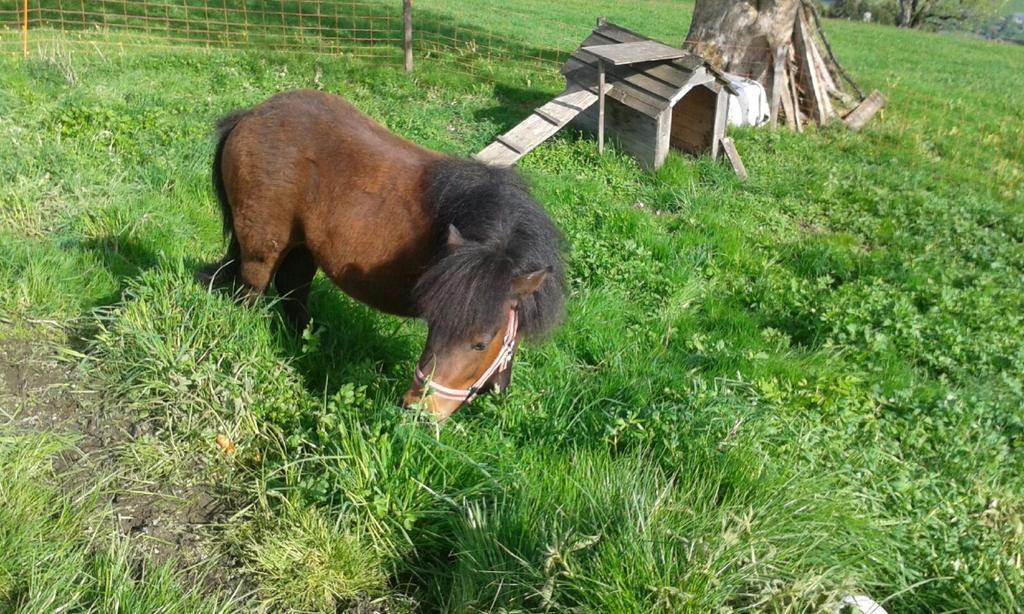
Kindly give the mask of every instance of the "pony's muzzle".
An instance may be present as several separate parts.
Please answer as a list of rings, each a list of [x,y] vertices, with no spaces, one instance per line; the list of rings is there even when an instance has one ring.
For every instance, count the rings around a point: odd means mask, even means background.
[[[424,400],[423,388],[414,382],[402,397],[403,405],[410,408],[422,403],[423,408],[433,416],[438,422],[442,422],[452,415],[463,403],[460,401],[445,399],[435,395],[427,395]]]

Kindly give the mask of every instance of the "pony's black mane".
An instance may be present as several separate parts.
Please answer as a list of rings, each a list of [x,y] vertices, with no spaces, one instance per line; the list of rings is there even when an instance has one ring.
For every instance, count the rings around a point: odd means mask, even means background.
[[[494,329],[502,315],[501,306],[510,295],[512,279],[546,268],[548,274],[538,290],[519,301],[520,333],[529,337],[541,336],[559,323],[563,315],[565,287],[563,256],[566,241],[547,214],[530,195],[526,186],[514,171],[488,166],[475,161],[447,158],[435,164],[430,172],[427,196],[434,209],[436,239],[443,245],[447,239],[449,225],[453,225],[465,240],[463,244],[440,257],[422,276],[414,291],[420,314],[430,325],[432,333],[449,340]]]

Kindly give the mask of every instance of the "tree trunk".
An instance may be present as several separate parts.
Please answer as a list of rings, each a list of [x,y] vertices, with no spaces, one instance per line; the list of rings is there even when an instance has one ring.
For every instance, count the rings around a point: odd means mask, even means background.
[[[902,28],[910,28],[913,24],[913,18],[916,0],[899,0],[898,26]]]
[[[857,102],[840,88],[841,78],[845,78],[863,100],[863,95],[835,59],[820,27],[819,17],[808,0],[696,0],[693,18],[684,48],[703,57],[719,70],[756,80],[764,86],[769,98],[773,126],[781,113],[791,128],[798,130],[806,120],[824,124],[837,116],[836,105],[848,107]]]
[[[686,48],[703,57],[721,70],[749,77],[762,82],[771,68],[774,51],[788,44],[793,34],[797,11],[800,7],[800,0],[768,0],[760,2],[748,0],[697,0],[692,21],[686,41]]]

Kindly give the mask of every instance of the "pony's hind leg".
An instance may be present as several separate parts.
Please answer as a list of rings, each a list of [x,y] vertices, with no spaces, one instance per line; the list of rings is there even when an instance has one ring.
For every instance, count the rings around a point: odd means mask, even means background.
[[[232,289],[236,288],[240,269],[239,256],[240,249],[236,240],[232,237],[227,253],[221,260],[207,265],[196,271],[195,278],[200,284],[209,289]]]
[[[309,249],[303,246],[297,246],[285,255],[277,270],[274,279],[275,286],[282,301],[282,306],[285,315],[290,324],[298,331],[304,330],[309,323],[310,317],[307,303],[312,281],[317,270],[317,266]]]
[[[264,294],[275,272],[288,248],[289,238],[287,231],[274,233],[272,229],[262,228],[260,234],[249,232],[238,232],[249,230],[235,227],[234,238],[237,242],[237,272],[238,290],[245,302],[251,305]]]
[[[240,264],[238,278],[244,289],[246,302],[253,305],[257,299],[265,293],[274,272],[277,257],[269,258],[262,258],[250,256],[243,254]]]

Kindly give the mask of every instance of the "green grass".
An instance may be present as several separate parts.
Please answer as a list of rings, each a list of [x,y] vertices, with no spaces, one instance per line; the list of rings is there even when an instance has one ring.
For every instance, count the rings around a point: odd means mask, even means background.
[[[420,60],[414,76],[332,57],[253,50],[92,51],[78,43],[47,43],[29,59],[0,59],[0,315],[8,322],[46,319],[69,326],[69,344],[86,352],[82,370],[120,410],[155,421],[184,457],[210,458],[216,433],[227,433],[239,446],[232,462],[201,464],[230,483],[240,510],[220,539],[256,592],[248,605],[330,611],[353,603],[383,604],[393,609],[630,611],[729,608],[819,610],[850,592],[866,592],[893,610],[1018,610],[1024,589],[1024,470],[1021,373],[1024,369],[1024,97],[1002,77],[1024,71],[1024,48],[836,21],[827,25],[838,54],[866,88],[881,88],[891,100],[883,114],[860,135],[835,127],[803,133],[735,131],[752,181],[742,185],[720,163],[672,156],[664,169],[649,175],[624,155],[596,156],[594,142],[568,132],[528,155],[521,167],[571,242],[569,320],[550,343],[523,350],[508,394],[478,401],[436,433],[396,407],[424,338],[423,326],[372,313],[318,280],[313,297],[314,327],[302,340],[288,335],[272,302],[251,310],[195,286],[190,271],[223,250],[209,179],[210,127],[218,115],[291,87],[316,87],[343,94],[398,134],[457,156],[476,152],[558,87],[534,65],[476,65],[475,76],[449,69],[444,57]],[[649,1],[623,18],[629,26],[673,42],[684,33],[689,8]],[[76,532],[60,520],[39,515],[40,538],[6,567],[17,577]],[[174,608],[189,596],[137,569],[124,584]],[[594,18],[574,4],[552,8],[550,19],[588,25]],[[562,46],[567,35],[541,22],[528,44]],[[68,572],[91,577],[90,558],[67,562]],[[52,499],[36,498],[24,510],[51,510]],[[513,11],[540,11],[549,5],[524,1]],[[486,29],[490,16],[479,11],[469,24]]]
[[[171,564],[149,565],[140,572],[127,547],[127,539],[109,533],[105,526],[111,520],[100,505],[99,488],[92,487],[81,493],[62,493],[54,474],[53,460],[72,443],[49,434],[21,434],[2,429],[0,433],[0,555],[0,609],[6,612],[78,611],[211,613],[228,611],[233,604],[222,596],[203,595],[198,591],[183,589]]]

